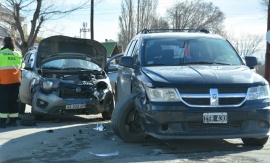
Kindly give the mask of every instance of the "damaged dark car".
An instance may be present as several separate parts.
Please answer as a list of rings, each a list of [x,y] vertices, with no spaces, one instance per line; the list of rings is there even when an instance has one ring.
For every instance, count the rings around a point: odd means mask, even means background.
[[[114,107],[114,99],[110,81],[104,69],[106,65],[106,49],[102,44],[94,40],[75,38],[64,36],[52,36],[41,41],[37,49],[27,53],[24,58],[24,69],[22,69],[22,79],[19,94],[19,104],[21,113],[25,112],[25,104],[31,105],[31,112],[37,117],[42,117],[46,115],[81,114],[97,114],[102,113],[103,118],[110,119],[112,111]]]
[[[190,30],[184,31],[158,31],[144,30],[132,39],[119,63],[120,67],[117,80],[116,87],[117,102],[112,115],[112,128],[117,135],[126,142],[136,142],[144,140],[145,136],[150,136],[160,139],[218,139],[241,138],[245,145],[255,145],[262,146],[267,142],[270,132],[270,102],[269,83],[261,76],[254,71],[254,67],[258,64],[256,56],[246,56],[244,61],[239,55],[228,40],[218,35],[203,31],[194,31]]]

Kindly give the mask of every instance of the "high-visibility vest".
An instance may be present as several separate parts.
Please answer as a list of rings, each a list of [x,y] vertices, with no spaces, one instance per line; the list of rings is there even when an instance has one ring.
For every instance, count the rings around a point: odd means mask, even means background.
[[[0,84],[8,84],[19,83],[21,80],[21,71],[20,69],[22,61],[22,56],[20,52],[16,50],[13,51],[7,48],[0,50]]]

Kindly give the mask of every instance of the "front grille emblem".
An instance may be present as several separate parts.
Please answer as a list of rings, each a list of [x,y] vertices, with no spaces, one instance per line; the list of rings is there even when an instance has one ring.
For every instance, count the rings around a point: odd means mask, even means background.
[[[79,87],[77,87],[76,90],[76,92],[81,92],[81,88]]]
[[[218,93],[218,89],[210,89],[210,105],[214,106],[218,106],[219,104]]]

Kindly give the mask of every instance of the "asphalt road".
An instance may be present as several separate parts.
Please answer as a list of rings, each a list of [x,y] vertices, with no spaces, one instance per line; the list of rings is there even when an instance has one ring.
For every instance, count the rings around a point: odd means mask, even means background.
[[[252,163],[255,162],[270,162],[270,141],[263,147],[257,147],[243,146],[241,139],[211,140],[173,140],[167,141],[157,140],[153,138],[148,138],[145,142],[133,144],[125,143],[115,135],[111,128],[110,121],[103,121],[100,115],[90,115],[86,116],[63,116],[60,120],[54,117],[49,117],[43,121],[39,121],[33,126],[25,126],[19,125],[16,127],[11,127],[4,129],[0,129],[0,163],[11,163],[15,162],[24,163],[32,163],[63,162],[67,163],[82,162],[110,162],[114,163],[125,162],[138,162],[142,163],[149,162],[153,162],[157,163],[164,162],[168,163],[191,162],[238,162]],[[31,116],[27,114],[23,116]]]

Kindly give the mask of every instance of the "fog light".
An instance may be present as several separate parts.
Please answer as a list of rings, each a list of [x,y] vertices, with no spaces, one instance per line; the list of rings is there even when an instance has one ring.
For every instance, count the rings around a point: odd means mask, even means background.
[[[36,102],[37,107],[44,109],[48,106],[49,103],[45,101],[38,98]]]
[[[166,131],[167,131],[169,127],[168,124],[162,124],[161,126],[161,130]]]
[[[263,122],[264,121],[259,121],[258,125],[260,128],[264,128],[267,127],[267,123]]]
[[[39,101],[40,105],[44,105],[44,101],[41,100]]]

